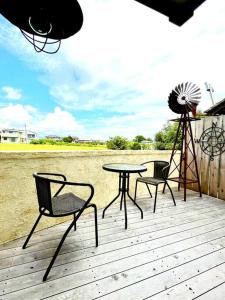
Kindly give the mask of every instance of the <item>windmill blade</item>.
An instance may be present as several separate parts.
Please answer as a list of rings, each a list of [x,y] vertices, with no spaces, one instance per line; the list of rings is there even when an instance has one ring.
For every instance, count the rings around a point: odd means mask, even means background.
[[[190,89],[190,93],[191,93],[195,90],[196,86],[195,84],[191,83]]]
[[[179,87],[175,87],[174,91],[178,96],[180,93],[180,92],[178,88]]]
[[[188,82],[186,82],[185,85],[185,90],[188,91],[189,90],[188,87]]]
[[[181,84],[179,84],[178,87],[179,93],[183,92],[182,91]]]
[[[192,111],[195,107],[199,104],[201,96],[200,88],[197,85],[190,82],[185,82],[187,83],[182,83],[177,85],[172,91],[169,96],[168,103],[171,110],[177,113],[182,114]]]

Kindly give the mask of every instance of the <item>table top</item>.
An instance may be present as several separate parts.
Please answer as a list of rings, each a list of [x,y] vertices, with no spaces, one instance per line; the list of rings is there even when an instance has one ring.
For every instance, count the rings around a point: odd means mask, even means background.
[[[110,163],[112,164],[107,164],[103,165],[103,169],[108,171],[115,172],[135,173],[139,172],[143,172],[147,170],[147,167],[143,165],[134,164],[118,163]]]

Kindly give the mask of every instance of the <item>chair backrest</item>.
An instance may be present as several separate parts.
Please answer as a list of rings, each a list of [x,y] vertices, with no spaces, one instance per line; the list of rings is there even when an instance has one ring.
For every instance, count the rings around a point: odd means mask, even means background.
[[[51,196],[50,181],[48,178],[44,177],[41,176],[37,174],[33,174],[33,175],[35,179],[37,194],[38,201],[39,205],[39,209],[47,209],[52,215],[52,209]]]
[[[154,172],[153,177],[156,178],[162,179],[166,178],[167,179],[169,172],[169,167],[166,166],[168,166],[169,166],[169,163],[166,161],[154,161]],[[165,169],[163,172],[163,170],[165,167],[168,167]]]

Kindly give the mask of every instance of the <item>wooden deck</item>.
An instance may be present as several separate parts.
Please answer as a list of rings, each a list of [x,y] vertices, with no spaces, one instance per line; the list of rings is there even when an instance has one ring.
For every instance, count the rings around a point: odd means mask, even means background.
[[[92,216],[85,216],[78,223],[77,232],[72,231],[66,240],[46,283],[42,283],[42,276],[67,225],[66,223],[36,233],[31,240],[28,249],[21,250],[22,239],[0,246],[0,299],[32,300],[37,299],[108,299],[112,300],[167,299],[179,300],[192,299],[208,299],[212,300],[225,299],[225,202],[206,196],[200,199],[196,193],[189,191],[186,204],[182,200],[182,194],[175,193],[177,207],[173,206],[169,193],[159,196],[158,206],[155,214],[152,213],[153,202],[148,199],[139,199],[139,203],[144,211],[144,219],[140,220],[140,213],[131,203],[128,207],[128,229],[124,230],[123,212],[119,211],[118,204],[107,210],[105,219],[101,219],[101,210],[99,210],[99,247],[95,248],[93,220]]]

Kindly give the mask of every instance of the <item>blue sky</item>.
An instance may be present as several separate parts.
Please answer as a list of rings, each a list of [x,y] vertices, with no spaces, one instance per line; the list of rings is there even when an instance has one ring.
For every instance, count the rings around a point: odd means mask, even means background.
[[[131,138],[138,134],[142,134],[148,137],[153,137],[156,132],[161,129],[168,119],[174,117],[167,104],[168,95],[177,84],[187,80],[195,83],[201,88],[202,98],[199,108],[205,111],[211,104],[209,95],[205,90],[204,82],[209,81],[215,89],[214,97],[217,102],[225,97],[225,84],[223,75],[225,68],[225,2],[220,0],[208,0],[195,11],[195,16],[181,27],[171,24],[166,17],[132,0],[79,0],[84,14],[84,24],[80,32],[72,37],[63,41],[59,53],[52,55],[36,53],[31,45],[27,43],[17,28],[0,16],[0,128],[8,127],[21,128],[26,124],[27,128],[35,131],[41,136],[49,134],[57,134],[63,136],[71,134],[80,138],[88,138],[107,139],[112,136],[121,135]]]

